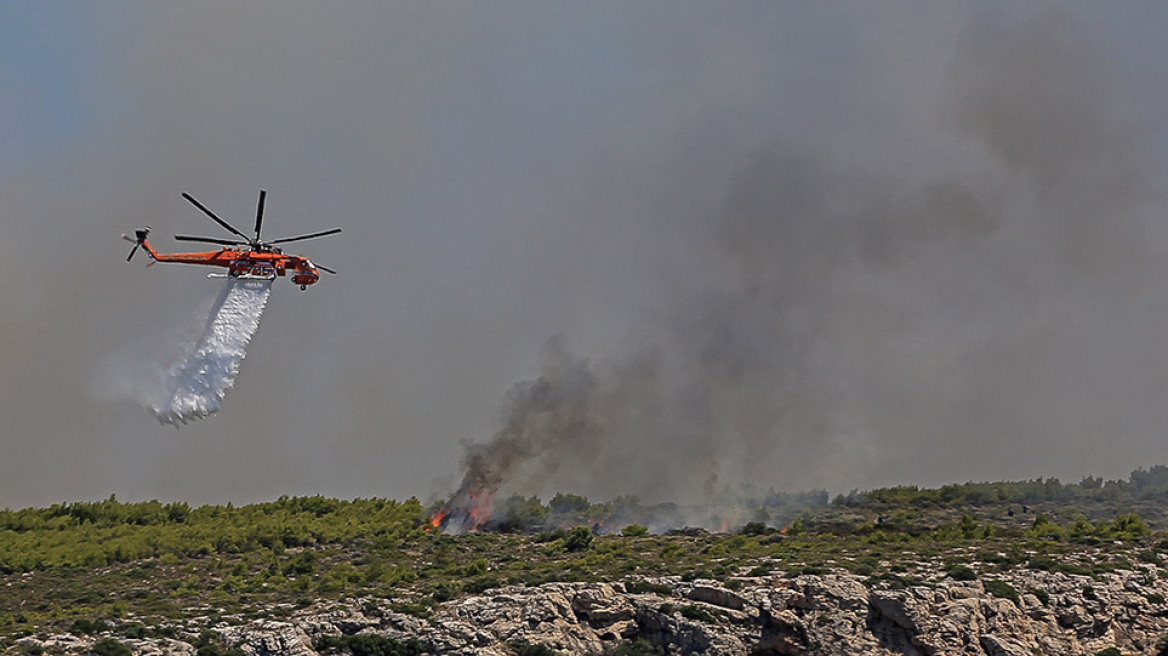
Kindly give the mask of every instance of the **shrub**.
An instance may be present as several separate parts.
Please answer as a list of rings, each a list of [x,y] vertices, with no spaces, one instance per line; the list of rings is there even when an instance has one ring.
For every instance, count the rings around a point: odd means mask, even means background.
[[[203,631],[200,635],[196,643],[197,651],[197,656],[245,656],[243,651],[238,648],[232,648],[225,646],[220,636],[212,631]]]
[[[103,620],[90,620],[86,618],[82,618],[72,622],[71,631],[76,634],[94,635],[109,630],[110,626]]]
[[[866,577],[871,576],[875,573],[876,569],[875,566],[868,562],[856,562],[848,565],[848,567],[853,574]]]
[[[548,505],[552,512],[561,513],[577,512],[587,510],[591,505],[587,497],[573,494],[558,493],[551,498]]]
[[[309,574],[313,572],[316,566],[317,556],[314,551],[303,551],[295,557],[284,564],[282,570],[285,575]]]
[[[646,581],[629,581],[624,584],[625,589],[628,594],[646,594],[650,593],[665,596],[672,596],[673,590],[667,586]]]
[[[564,547],[570,552],[582,551],[589,548],[593,540],[593,535],[590,528],[586,526],[576,526],[570,532],[564,543]]]
[[[1098,597],[1094,589],[1090,584],[1085,584],[1081,590],[1082,595],[1085,599],[1092,600],[1097,600]]]
[[[113,638],[105,638],[95,643],[91,650],[92,656],[133,656],[132,650],[125,644]]]
[[[537,534],[532,538],[533,542],[542,543],[552,542],[558,540],[563,540],[567,538],[568,534],[567,530],[560,528],[541,532]]]
[[[465,591],[470,594],[479,594],[491,588],[496,588],[500,586],[500,582],[497,578],[490,576],[484,576],[468,581],[465,585]]]
[[[751,521],[743,526],[740,532],[742,535],[753,536],[758,536],[766,534],[768,531],[766,524],[760,521]]]
[[[695,621],[715,623],[718,619],[708,610],[700,606],[691,604],[679,607],[679,611],[682,616]]]
[[[1122,656],[1122,652],[1118,648],[1114,647],[1109,647],[1097,652],[1096,656]]]
[[[1125,515],[1120,515],[1109,528],[1112,537],[1123,540],[1132,540],[1148,536],[1151,532],[1146,525],[1143,519],[1137,514],[1133,512]]]
[[[621,535],[625,537],[643,537],[649,534],[648,528],[640,524],[630,524],[622,528]]]
[[[1164,604],[1166,601],[1164,594],[1152,592],[1145,595],[1149,603],[1156,604]]]
[[[951,566],[946,570],[946,574],[951,578],[958,581],[970,581],[977,580],[978,576],[974,570],[963,564],[956,564]]]
[[[986,592],[994,596],[1010,600],[1016,604],[1020,604],[1020,597],[1016,589],[1007,582],[996,579],[985,581],[985,586]]]
[[[437,585],[432,595],[434,602],[444,602],[456,598],[461,591],[459,584],[455,582],[442,582]]]

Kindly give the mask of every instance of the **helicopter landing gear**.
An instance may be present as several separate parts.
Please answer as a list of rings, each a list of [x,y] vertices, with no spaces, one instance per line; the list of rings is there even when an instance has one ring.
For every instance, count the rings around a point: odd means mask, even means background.
[[[301,284],[300,289],[302,292],[306,291],[307,287],[306,285],[302,285]]]

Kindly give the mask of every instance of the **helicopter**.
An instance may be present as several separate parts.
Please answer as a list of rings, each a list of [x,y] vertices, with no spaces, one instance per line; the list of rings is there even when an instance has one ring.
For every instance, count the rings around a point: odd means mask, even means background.
[[[122,233],[121,238],[134,244],[125,261],[130,262],[140,246],[150,256],[152,265],[156,262],[181,263],[225,267],[228,272],[208,274],[208,278],[237,278],[270,280],[291,273],[291,282],[303,291],[320,279],[320,270],[336,275],[337,271],[313,262],[307,257],[284,254],[278,245],[323,237],[342,232],[340,227],[318,232],[265,241],[260,239],[267,190],[260,189],[253,237],[249,236],[218,216],[187,192],[180,195],[221,226],[241,239],[228,239],[183,235],[174,235],[175,240],[216,244],[224,246],[220,251],[172,253],[160,253],[146,240],[151,230],[150,225],[134,231],[134,238]]]

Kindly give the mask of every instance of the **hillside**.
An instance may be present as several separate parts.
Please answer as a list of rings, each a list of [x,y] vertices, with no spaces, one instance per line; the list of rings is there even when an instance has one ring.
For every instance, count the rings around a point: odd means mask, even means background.
[[[731,495],[723,506],[694,510],[624,498],[598,504],[576,495],[499,499],[483,531],[445,535],[431,522],[439,508],[424,508],[417,500],[290,498],[242,507],[106,501],[0,512],[0,647],[15,654],[309,654],[315,651],[359,654],[740,653],[1034,653],[1156,653],[1168,630],[1168,525],[1168,468],[1154,467],[1120,481],[966,483],[934,489],[889,488],[828,498],[826,493]],[[679,517],[702,517],[717,530],[681,526],[650,532]],[[868,645],[859,651],[841,652],[841,645]]]

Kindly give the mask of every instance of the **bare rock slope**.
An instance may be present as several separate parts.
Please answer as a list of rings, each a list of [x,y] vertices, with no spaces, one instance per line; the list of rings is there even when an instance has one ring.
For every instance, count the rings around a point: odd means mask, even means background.
[[[1168,582],[1155,580],[1144,572],[1122,570],[1092,577],[1041,571],[1017,571],[971,581],[950,580],[896,589],[865,585],[863,577],[844,573],[735,579],[733,591],[714,581],[684,582],[676,578],[617,583],[551,583],[535,587],[507,587],[439,604],[426,619],[393,611],[384,604],[367,599],[302,610],[279,620],[226,621],[207,628],[192,620],[179,630],[178,639],[123,639],[136,655],[194,655],[197,649],[184,639],[210,627],[228,645],[253,656],[315,656],[325,636],[374,635],[401,641],[416,639],[434,654],[505,656],[539,645],[562,654],[602,654],[622,644],[636,643],[672,654],[755,655],[835,654],[1032,656],[1036,654],[1094,655],[1113,646],[1122,654],[1158,654],[1160,641],[1168,635]],[[87,653],[99,636],[93,638],[60,635],[25,638],[23,644],[53,653]]]

